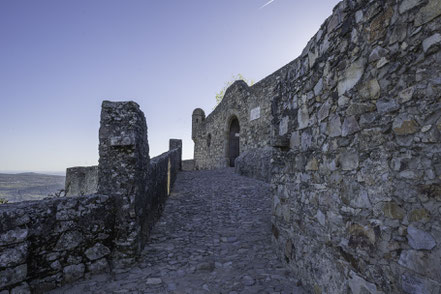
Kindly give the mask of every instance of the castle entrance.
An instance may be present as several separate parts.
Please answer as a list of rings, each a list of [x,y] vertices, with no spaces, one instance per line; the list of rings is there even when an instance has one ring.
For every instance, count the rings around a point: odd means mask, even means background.
[[[239,135],[240,129],[239,122],[237,118],[234,118],[231,122],[230,126],[229,137],[228,151],[229,163],[230,167],[234,167],[234,163],[235,159],[239,156],[239,147],[240,139]]]

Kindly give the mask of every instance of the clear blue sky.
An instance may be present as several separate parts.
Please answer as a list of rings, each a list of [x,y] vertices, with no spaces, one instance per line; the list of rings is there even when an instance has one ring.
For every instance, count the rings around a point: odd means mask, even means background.
[[[101,100],[133,100],[139,103],[147,118],[150,156],[155,156],[167,150],[169,138],[183,138],[185,158],[193,158],[193,144],[191,137],[191,114],[194,108],[202,107],[208,115],[216,104],[215,95],[234,74],[240,73],[249,79],[258,81],[297,57],[339,1],[335,0],[276,0],[261,9],[268,0],[72,0],[0,0],[0,171],[63,171],[66,167],[98,164],[98,133]]]

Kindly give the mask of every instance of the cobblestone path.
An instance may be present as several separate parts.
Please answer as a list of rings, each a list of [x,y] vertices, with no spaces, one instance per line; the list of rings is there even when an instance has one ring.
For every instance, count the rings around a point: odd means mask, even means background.
[[[168,200],[162,217],[153,230],[150,241],[138,263],[128,271],[112,275],[99,275],[56,290],[51,293],[214,293],[304,293],[296,284],[296,280],[289,277],[289,273],[277,258],[271,244],[271,227],[270,223],[271,199],[268,184],[234,174],[231,168],[220,170],[183,172],[179,173],[172,193]]]

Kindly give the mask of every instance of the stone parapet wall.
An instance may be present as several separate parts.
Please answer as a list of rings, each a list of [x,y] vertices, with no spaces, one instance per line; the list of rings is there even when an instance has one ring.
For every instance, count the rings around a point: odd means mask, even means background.
[[[101,195],[90,195],[76,197],[49,199],[39,201],[23,202],[4,205],[0,205],[0,290],[10,289],[13,293],[29,293],[30,289],[37,293],[43,293],[61,284],[70,282],[89,274],[109,270],[109,255],[113,247],[114,206],[112,197]]]
[[[148,153],[147,128],[144,115],[135,102],[112,102],[104,101],[102,110],[100,134],[100,157],[98,169],[98,194],[0,205],[0,293],[44,293],[49,290],[92,274],[133,264],[147,241],[151,230],[161,213],[181,165],[182,149],[182,141],[174,139],[170,144],[173,149],[150,161]],[[79,187],[85,187],[84,183],[77,182]],[[89,177],[76,177],[84,179]]]
[[[75,167],[67,168],[66,171],[65,190],[66,196],[77,196],[88,195],[97,193],[98,185],[98,166],[89,166],[87,167]]]
[[[441,4],[440,0],[364,1],[346,0],[341,2],[307,45],[301,56],[283,68],[283,74],[274,90],[274,113],[273,128],[278,131],[272,141],[277,148],[273,154],[272,187],[274,192],[273,238],[281,257],[312,293],[441,293],[441,145],[440,141],[441,121]]]
[[[183,160],[182,163],[182,170],[185,171],[190,171],[194,170],[194,160]]]
[[[272,148],[268,147],[261,148],[251,149],[244,152],[236,159],[235,164],[235,172],[242,175],[264,181],[269,183],[271,180],[271,166],[272,152]]]

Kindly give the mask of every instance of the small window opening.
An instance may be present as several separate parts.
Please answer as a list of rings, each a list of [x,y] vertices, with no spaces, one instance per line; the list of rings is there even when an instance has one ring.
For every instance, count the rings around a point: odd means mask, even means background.
[[[207,139],[207,147],[210,147],[211,143],[211,134],[208,134]]]

